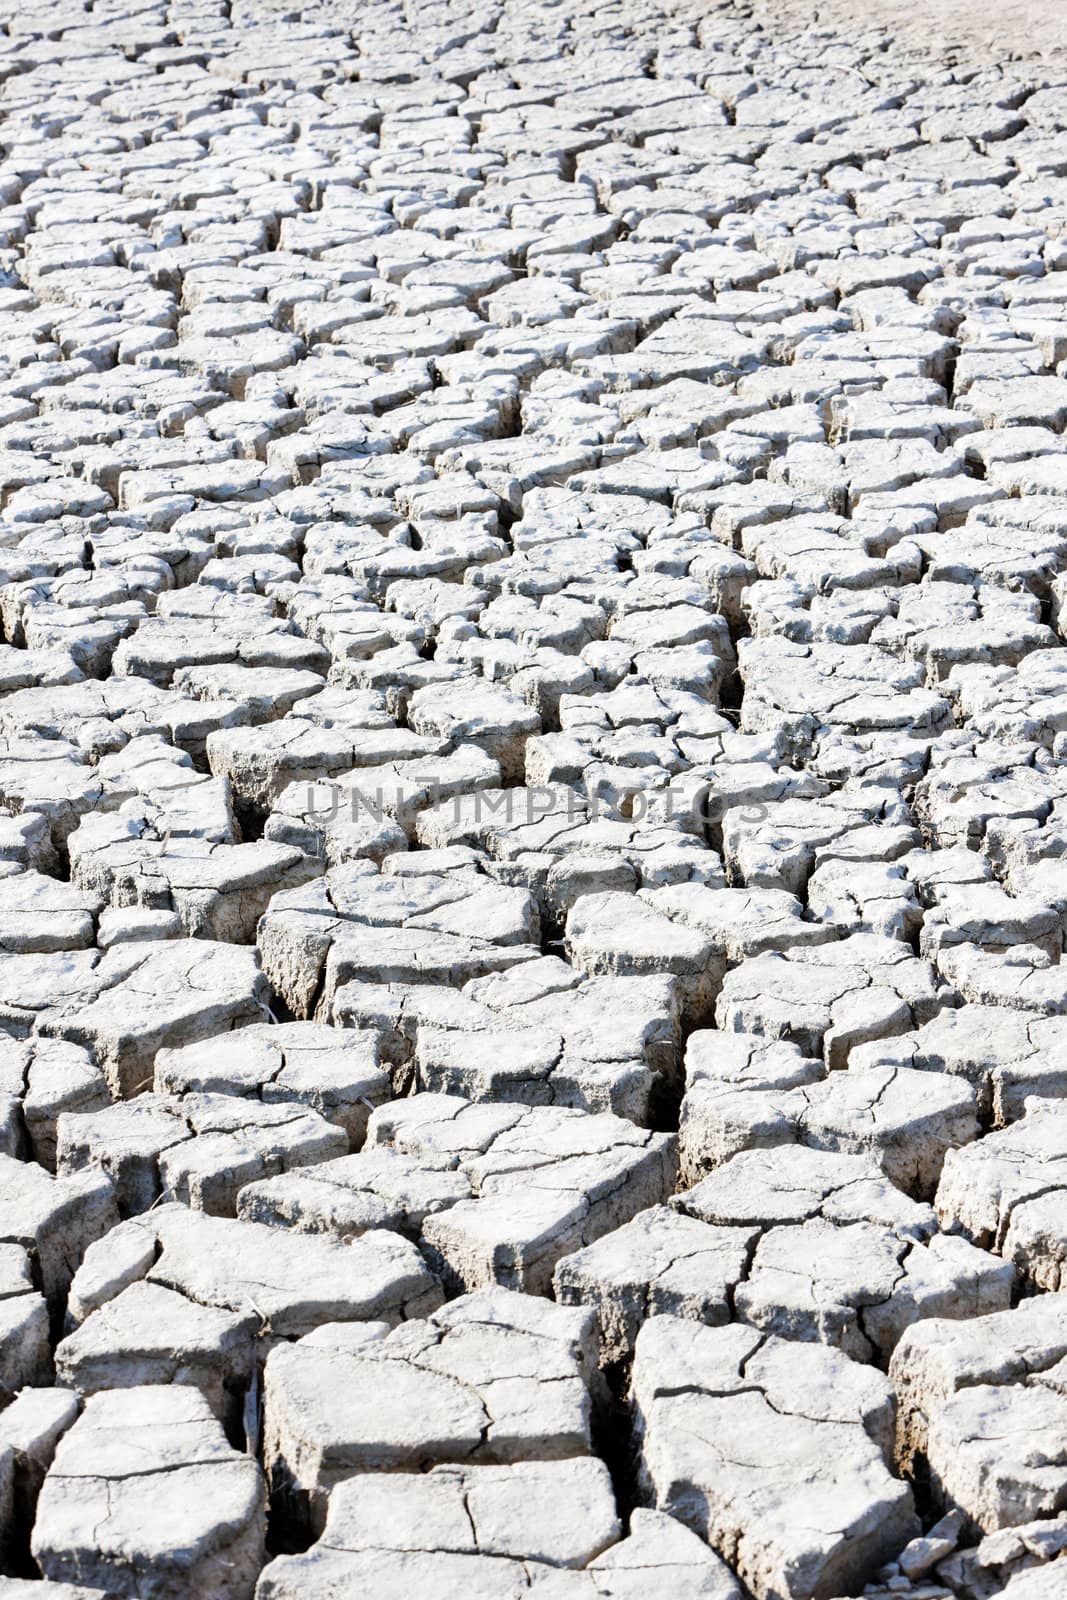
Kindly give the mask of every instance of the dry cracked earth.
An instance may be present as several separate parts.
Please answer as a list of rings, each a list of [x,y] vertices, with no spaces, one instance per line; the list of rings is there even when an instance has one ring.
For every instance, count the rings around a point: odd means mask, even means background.
[[[639,1600],[1065,1600],[1067,1562],[1067,21],[1060,6],[696,0],[176,0],[4,1],[0,18],[0,1576],[0,1600]]]

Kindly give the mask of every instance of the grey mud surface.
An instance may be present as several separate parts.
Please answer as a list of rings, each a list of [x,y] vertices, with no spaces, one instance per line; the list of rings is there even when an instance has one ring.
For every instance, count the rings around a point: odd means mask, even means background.
[[[1066,1600],[1067,1548],[1067,9],[1045,1],[379,0],[118,0],[0,7],[0,1600],[597,1600]]]

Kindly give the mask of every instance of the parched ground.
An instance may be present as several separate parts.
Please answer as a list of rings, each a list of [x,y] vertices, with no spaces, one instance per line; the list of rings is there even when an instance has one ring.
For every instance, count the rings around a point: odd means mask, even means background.
[[[0,11],[0,1600],[638,1600],[1065,1600],[1067,1561],[1067,13],[1063,4],[469,0],[422,4],[213,0],[44,6]]]
[[[937,52],[950,50],[958,62],[967,61],[986,68],[993,63],[1003,67],[1010,61],[1025,63],[1032,69],[1039,59],[1053,62],[1067,45],[1067,15],[1057,0],[921,0],[827,0],[750,0],[742,9],[768,29],[791,27],[816,31],[830,30],[844,35],[856,51],[857,64],[862,61],[871,35],[880,35],[879,44],[895,54],[914,49],[930,58]]]

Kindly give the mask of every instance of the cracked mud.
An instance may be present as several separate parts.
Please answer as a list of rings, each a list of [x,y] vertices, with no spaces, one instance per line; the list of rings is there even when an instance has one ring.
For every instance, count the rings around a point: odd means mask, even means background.
[[[0,9],[0,1600],[639,1600],[1066,1600],[1067,1555],[1067,20],[1052,0],[650,0],[74,0]]]

